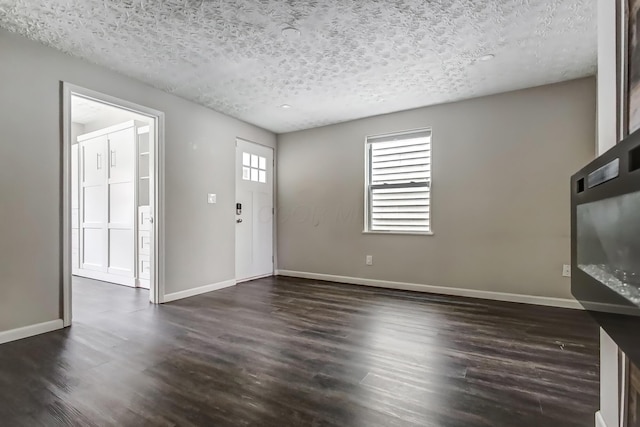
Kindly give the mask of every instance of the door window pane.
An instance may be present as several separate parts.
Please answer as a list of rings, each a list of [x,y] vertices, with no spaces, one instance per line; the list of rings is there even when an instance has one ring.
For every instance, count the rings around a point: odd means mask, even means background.
[[[267,158],[249,153],[243,152],[242,157],[243,170],[242,171],[242,179],[245,180],[255,182],[266,183]]]

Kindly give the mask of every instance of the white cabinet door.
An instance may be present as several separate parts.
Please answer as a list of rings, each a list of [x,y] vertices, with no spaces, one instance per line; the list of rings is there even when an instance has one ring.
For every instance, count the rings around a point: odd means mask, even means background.
[[[132,182],[135,175],[135,127],[125,129],[108,134],[109,152],[109,178],[110,182]]]
[[[81,185],[84,186],[105,185],[105,180],[106,164],[105,153],[107,137],[105,136],[101,136],[81,142],[82,160],[82,171],[81,169],[82,180]]]
[[[108,273],[122,276],[135,277],[135,249],[136,245],[135,234],[136,209],[135,202],[135,182],[136,170],[135,166],[136,152],[135,128],[133,127],[108,134],[109,167],[108,192],[109,196],[108,219]]]
[[[107,271],[106,235],[106,209],[107,201],[106,168],[106,158],[107,136],[101,136],[81,142],[81,149],[80,215],[80,268],[98,271]]]

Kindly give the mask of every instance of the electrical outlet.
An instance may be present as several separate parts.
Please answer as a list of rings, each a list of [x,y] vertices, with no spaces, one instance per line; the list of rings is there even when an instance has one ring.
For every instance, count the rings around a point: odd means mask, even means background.
[[[562,272],[562,276],[565,277],[571,277],[571,269],[570,265],[564,264],[563,267]]]
[[[217,203],[217,195],[215,194],[210,194],[212,193],[208,194],[208,202],[209,204],[213,204]]]
[[[373,257],[371,255],[367,255],[366,258],[366,265],[370,266],[373,265]]]

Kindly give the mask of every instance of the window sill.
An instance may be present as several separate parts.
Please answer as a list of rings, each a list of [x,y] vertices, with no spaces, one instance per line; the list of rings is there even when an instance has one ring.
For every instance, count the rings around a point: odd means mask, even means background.
[[[365,230],[361,233],[364,234],[386,235],[398,235],[419,236],[432,236],[435,234],[431,231],[427,232],[398,232],[392,231],[388,232],[382,231],[369,231]]]

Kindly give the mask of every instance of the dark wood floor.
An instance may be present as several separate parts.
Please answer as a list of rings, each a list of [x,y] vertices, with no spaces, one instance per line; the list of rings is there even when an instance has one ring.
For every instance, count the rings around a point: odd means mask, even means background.
[[[384,426],[491,427],[592,426],[598,403],[598,329],[585,312],[403,292],[285,278],[268,278],[157,307],[148,305],[148,292],[85,280],[74,282],[74,324],[72,328],[0,346],[0,426],[145,426]]]

